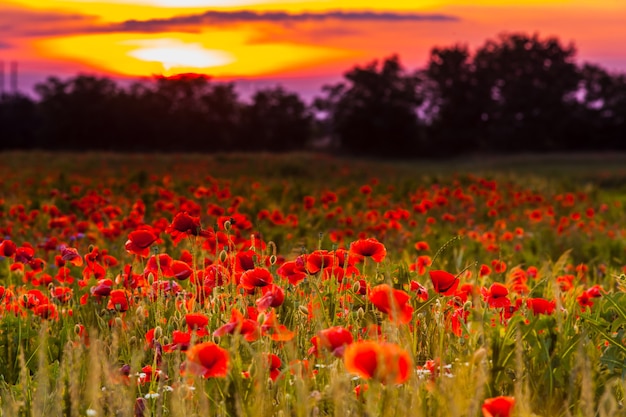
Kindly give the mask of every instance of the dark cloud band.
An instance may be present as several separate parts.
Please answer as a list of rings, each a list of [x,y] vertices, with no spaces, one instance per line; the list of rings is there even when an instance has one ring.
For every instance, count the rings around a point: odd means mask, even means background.
[[[199,26],[206,25],[218,25],[251,22],[293,23],[302,22],[321,22],[330,20],[395,22],[404,21],[458,21],[457,17],[449,15],[437,14],[394,13],[388,12],[383,13],[369,12],[351,12],[337,11],[321,13],[309,13],[309,12],[294,14],[282,12],[226,11],[208,11],[204,13],[163,19],[155,19],[142,21],[131,20],[107,28],[112,31],[123,31],[156,32],[166,30],[173,27],[180,29],[186,27],[195,29]]]

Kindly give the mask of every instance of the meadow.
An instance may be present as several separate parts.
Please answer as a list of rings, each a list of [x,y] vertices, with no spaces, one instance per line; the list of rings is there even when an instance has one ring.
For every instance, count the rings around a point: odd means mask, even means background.
[[[467,158],[444,162],[355,160],[312,154],[149,155],[2,153],[0,168],[0,416],[500,416],[626,416],[626,155]]]

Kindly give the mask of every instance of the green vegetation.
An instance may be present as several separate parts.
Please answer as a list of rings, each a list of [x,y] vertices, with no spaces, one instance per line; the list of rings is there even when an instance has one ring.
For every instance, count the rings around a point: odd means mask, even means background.
[[[307,153],[282,155],[155,155],[3,153],[0,168],[0,410],[1,416],[364,416],[623,416],[626,390],[626,224],[625,155],[527,156],[442,162],[345,159]]]

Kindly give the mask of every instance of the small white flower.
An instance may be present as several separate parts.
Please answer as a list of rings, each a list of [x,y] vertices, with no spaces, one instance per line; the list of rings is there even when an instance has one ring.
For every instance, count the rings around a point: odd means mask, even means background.
[[[86,411],[86,415],[89,417],[93,417],[97,415],[97,414],[96,410],[92,409],[87,409]]]
[[[154,392],[149,392],[151,393],[147,393],[145,396],[146,399],[155,399],[159,397],[159,394]]]

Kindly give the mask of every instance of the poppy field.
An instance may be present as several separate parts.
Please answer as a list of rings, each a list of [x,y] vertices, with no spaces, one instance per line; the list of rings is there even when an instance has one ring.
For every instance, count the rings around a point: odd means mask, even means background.
[[[346,160],[311,154],[277,155],[123,155],[6,153],[0,166],[0,416],[425,416],[617,416],[626,414],[626,174],[622,160],[574,161],[568,165],[520,160],[499,165],[419,162],[394,164],[363,160]]]

